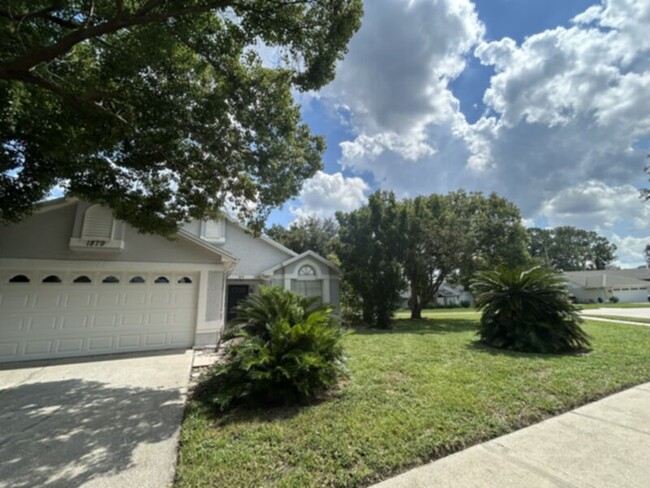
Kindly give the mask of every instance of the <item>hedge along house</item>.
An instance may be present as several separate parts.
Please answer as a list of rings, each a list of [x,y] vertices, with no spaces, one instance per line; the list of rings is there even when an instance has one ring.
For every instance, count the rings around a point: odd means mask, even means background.
[[[174,239],[140,233],[130,225],[115,219],[108,208],[71,198],[65,198],[45,203],[37,213],[20,223],[0,228],[0,362],[209,346],[216,344],[236,303],[250,293],[256,293],[260,284],[276,284],[310,296],[316,296],[338,309],[339,302],[339,271],[332,263],[312,252],[299,255],[266,237],[253,238],[239,223],[229,219],[184,224]]]

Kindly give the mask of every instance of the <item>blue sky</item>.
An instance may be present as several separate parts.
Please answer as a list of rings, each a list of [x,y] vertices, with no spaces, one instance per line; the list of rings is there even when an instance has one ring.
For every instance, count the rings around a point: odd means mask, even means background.
[[[368,194],[377,189],[391,190],[401,197],[463,189],[499,193],[518,204],[527,225],[544,226],[572,225],[600,232],[619,246],[619,265],[636,266],[643,263],[642,249],[650,242],[650,203],[641,202],[638,190],[648,183],[643,170],[650,150],[650,4],[650,0],[368,0],[362,27],[350,43],[348,56],[338,65],[336,80],[319,92],[299,95],[304,119],[315,133],[326,136],[328,147],[323,159],[325,169],[306,182],[300,196],[272,214],[270,222],[286,225],[302,215],[331,216],[337,210],[349,211],[363,204]]]

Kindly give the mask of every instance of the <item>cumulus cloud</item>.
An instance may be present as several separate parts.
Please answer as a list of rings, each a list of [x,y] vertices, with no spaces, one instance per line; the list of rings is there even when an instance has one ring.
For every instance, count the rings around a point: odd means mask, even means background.
[[[606,233],[611,232],[617,226],[624,223],[626,232],[650,231],[650,205],[639,198],[639,190],[631,185],[609,186],[602,182],[596,181],[589,181],[580,185],[562,190],[543,203],[541,212],[546,218],[550,226],[571,225],[583,228],[591,228]]]
[[[290,208],[291,213],[298,218],[312,216],[321,218],[332,217],[336,211],[348,212],[356,209],[366,202],[366,193],[368,186],[362,178],[356,177],[346,177],[341,173],[329,174],[319,171],[315,176],[306,181],[299,196],[300,205]]]
[[[634,239],[650,231],[648,207],[639,200],[637,187],[645,185],[646,150],[639,149],[639,142],[650,138],[650,40],[650,2],[646,0],[605,0],[572,19],[569,25],[531,34],[521,44],[508,37],[489,41],[471,0],[375,0],[367,2],[363,26],[351,42],[349,54],[339,67],[336,80],[320,94],[322,102],[337,110],[354,136],[341,143],[341,166],[350,172],[373,177],[374,184],[403,196],[462,189],[495,191],[515,201],[528,220],[545,215],[551,225],[567,224],[600,230],[610,237],[636,233]],[[462,73],[470,55],[494,72],[484,96],[485,114],[473,123],[467,121],[449,84]]]
[[[448,166],[438,163],[443,160],[464,161],[468,155],[466,148],[456,133],[456,126],[464,121],[458,101],[449,88],[449,82],[461,73],[465,66],[465,57],[485,31],[470,0],[377,0],[366,3],[363,25],[351,42],[348,56],[338,68],[336,80],[322,92],[323,99],[332,105],[345,107],[350,127],[357,137],[342,143],[342,166],[359,173],[370,172],[381,186],[391,188],[401,194],[427,191],[435,180],[442,185]]]
[[[629,236],[621,237],[615,233],[610,239],[617,247],[617,261],[614,263],[624,268],[641,266],[646,264],[644,255],[644,251],[647,244],[650,244],[650,235],[643,237],[635,237]]]
[[[482,162],[481,168],[490,169],[484,178],[518,203],[526,213],[535,213],[551,195],[589,180],[599,180],[611,185],[638,184],[643,175],[644,152],[635,148],[635,143],[650,134],[650,99],[647,95],[650,88],[650,43],[639,33],[646,32],[650,14],[650,1],[613,0],[592,8],[574,19],[574,25],[568,28],[559,27],[530,36],[519,46],[507,39],[494,42],[480,42],[475,52],[482,63],[493,65],[496,71],[483,98],[491,113],[466,130],[474,157]],[[481,125],[491,127],[490,131],[482,130]]]

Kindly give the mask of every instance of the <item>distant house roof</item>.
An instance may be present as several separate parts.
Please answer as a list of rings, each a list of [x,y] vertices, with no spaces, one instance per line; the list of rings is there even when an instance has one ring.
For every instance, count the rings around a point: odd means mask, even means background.
[[[620,287],[650,287],[650,269],[635,269],[613,270],[606,270],[581,271],[571,272],[565,272],[564,275],[569,282],[569,287],[574,288],[579,287],[589,289]]]
[[[438,296],[441,297],[456,297],[461,295],[461,291],[447,285],[443,284],[444,285],[441,285],[438,291]]]

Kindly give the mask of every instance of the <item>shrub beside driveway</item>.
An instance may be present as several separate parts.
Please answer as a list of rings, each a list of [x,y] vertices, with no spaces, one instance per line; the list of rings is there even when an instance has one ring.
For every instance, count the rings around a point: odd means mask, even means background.
[[[591,322],[586,322],[584,329],[592,338],[592,352],[585,354],[556,356],[527,354],[495,350],[476,344],[477,316],[438,314],[435,319],[421,321],[397,320],[393,330],[381,332],[365,331],[346,337],[344,341],[349,360],[350,378],[336,394],[322,402],[302,407],[247,410],[236,410],[226,414],[215,414],[197,403],[189,402],[183,427],[176,483],[178,487],[221,486],[237,487],[254,486],[363,486],[471,445],[530,424],[632,385],[650,381],[650,328]]]

